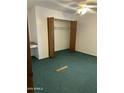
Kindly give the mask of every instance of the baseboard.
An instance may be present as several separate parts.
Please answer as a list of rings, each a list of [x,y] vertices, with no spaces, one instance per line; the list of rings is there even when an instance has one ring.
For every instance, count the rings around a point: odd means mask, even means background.
[[[97,57],[97,55],[90,54],[85,52],[80,52],[82,51],[74,50],[77,52],[81,53],[92,56]]]

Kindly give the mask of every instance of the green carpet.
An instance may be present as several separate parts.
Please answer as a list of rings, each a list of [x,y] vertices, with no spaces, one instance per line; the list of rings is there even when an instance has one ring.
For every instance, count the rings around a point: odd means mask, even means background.
[[[85,54],[78,52],[71,52],[68,50],[62,50],[64,51],[60,51],[56,52],[55,58],[52,59],[48,58],[40,60],[36,59],[37,58],[32,58],[33,62],[32,67],[33,65],[33,76],[34,88],[43,88],[43,90],[39,90],[35,89],[35,93],[97,93],[97,57]],[[57,69],[61,67],[66,65],[69,67],[61,72],[56,72],[56,68]]]

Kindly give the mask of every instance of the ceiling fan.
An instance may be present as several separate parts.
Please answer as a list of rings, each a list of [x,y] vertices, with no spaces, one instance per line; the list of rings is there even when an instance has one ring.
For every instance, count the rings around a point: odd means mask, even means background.
[[[49,0],[57,4],[58,5],[59,5],[65,8],[73,11],[73,13],[81,15],[83,15],[89,12],[90,13],[96,13],[97,9],[97,1],[95,0]]]
[[[78,7],[76,11],[76,14],[83,15],[87,13],[87,12],[92,13],[96,13],[97,11],[97,4],[95,0],[83,0],[83,1],[78,3]],[[80,0],[80,1],[81,1],[82,0]]]

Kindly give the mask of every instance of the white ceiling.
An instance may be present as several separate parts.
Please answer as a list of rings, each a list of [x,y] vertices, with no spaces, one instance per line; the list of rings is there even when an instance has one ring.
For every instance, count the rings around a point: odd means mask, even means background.
[[[78,4],[82,2],[87,1],[85,0],[27,0],[27,5],[28,9],[29,9],[34,6],[40,6],[52,9],[61,11],[71,13],[75,13],[76,9],[78,8]],[[96,3],[96,0],[86,0],[88,1],[86,2]]]

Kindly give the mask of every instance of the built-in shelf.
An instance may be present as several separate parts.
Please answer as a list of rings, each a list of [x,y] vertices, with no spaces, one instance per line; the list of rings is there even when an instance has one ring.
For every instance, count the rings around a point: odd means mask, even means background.
[[[32,49],[33,48],[37,48],[38,47],[37,43],[33,42],[30,42],[30,48]]]

